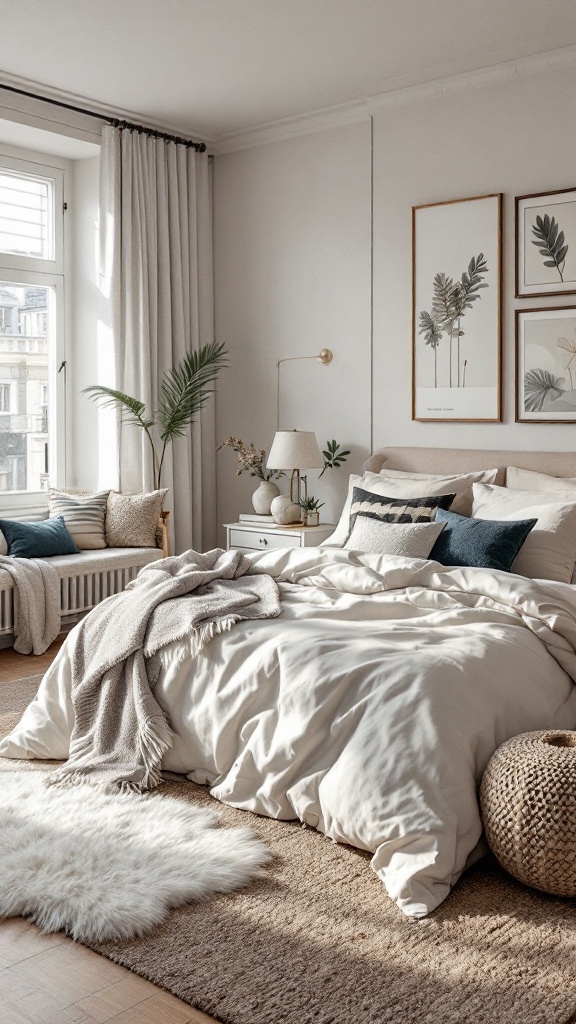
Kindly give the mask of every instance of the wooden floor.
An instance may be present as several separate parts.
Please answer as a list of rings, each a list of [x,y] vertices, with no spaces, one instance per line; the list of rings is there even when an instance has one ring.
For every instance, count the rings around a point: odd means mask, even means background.
[[[67,938],[64,934],[44,935],[39,929],[20,918],[0,921],[0,1024],[102,1024],[107,1021],[116,1024],[212,1024],[213,1019],[131,972]],[[3,682],[44,672],[53,659],[62,641],[57,640],[45,654],[38,657],[16,655],[12,649],[0,650],[0,690]]]

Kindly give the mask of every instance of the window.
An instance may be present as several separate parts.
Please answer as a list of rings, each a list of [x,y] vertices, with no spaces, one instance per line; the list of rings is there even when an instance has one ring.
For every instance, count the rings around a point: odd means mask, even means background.
[[[55,479],[57,458],[62,455],[64,429],[62,411],[58,406],[59,383],[56,370],[63,360],[63,170],[21,160],[0,151],[0,415],[0,491],[30,495],[30,508],[36,500],[33,496],[47,487],[50,479]]]
[[[0,252],[48,260],[52,258],[54,241],[53,220],[53,180],[1,167],[0,172]]]

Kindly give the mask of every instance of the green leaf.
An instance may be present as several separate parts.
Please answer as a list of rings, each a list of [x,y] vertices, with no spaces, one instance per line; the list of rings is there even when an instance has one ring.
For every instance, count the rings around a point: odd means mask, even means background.
[[[162,441],[169,441],[178,436],[183,436],[187,428],[198,414],[213,391],[212,385],[219,372],[226,364],[226,353],[223,344],[209,343],[196,352],[189,352],[178,365],[165,372],[160,385],[160,398],[157,416]]]
[[[144,403],[120,391],[101,385],[94,385],[83,389],[81,394],[87,394],[94,401],[99,403],[102,408],[115,407],[119,409],[124,420],[128,422],[134,422],[146,429],[150,428],[155,421],[144,416],[146,408]]]

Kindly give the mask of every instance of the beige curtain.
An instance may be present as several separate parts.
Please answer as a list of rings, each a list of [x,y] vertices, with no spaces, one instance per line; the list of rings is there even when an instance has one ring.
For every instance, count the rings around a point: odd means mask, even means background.
[[[186,353],[214,340],[211,173],[208,156],[184,145],[153,138],[125,129],[108,126],[103,129],[100,200],[101,266],[103,289],[109,296],[115,358],[115,388],[144,401],[148,410],[156,408],[159,382],[165,370],[181,360]],[[214,401],[212,397],[187,438],[176,438],[165,459],[161,485],[170,488],[165,507],[170,509],[175,550],[205,550],[215,543],[215,426]],[[118,478],[122,491],[151,490],[153,486],[152,463],[147,439],[139,427],[124,423],[119,427]]]

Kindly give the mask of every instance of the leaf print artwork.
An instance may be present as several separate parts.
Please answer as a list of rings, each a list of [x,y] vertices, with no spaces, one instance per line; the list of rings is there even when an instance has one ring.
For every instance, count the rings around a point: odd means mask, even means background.
[[[501,359],[502,194],[464,198],[412,207],[412,325],[411,338],[412,360],[412,419],[424,422],[498,422],[502,416]],[[530,245],[530,255],[541,273],[540,255]],[[558,375],[567,358],[557,349]],[[561,334],[572,337],[572,329],[557,329],[554,339]],[[576,201],[574,229],[565,221],[570,233],[576,238]]]
[[[545,267],[556,268],[562,282],[564,282],[563,272],[567,253],[569,248],[565,241],[565,233],[559,230],[559,225],[554,216],[547,215],[543,217],[537,214],[536,222],[532,227],[532,231],[535,236],[531,241],[538,248],[539,252],[544,258],[543,262]]]

